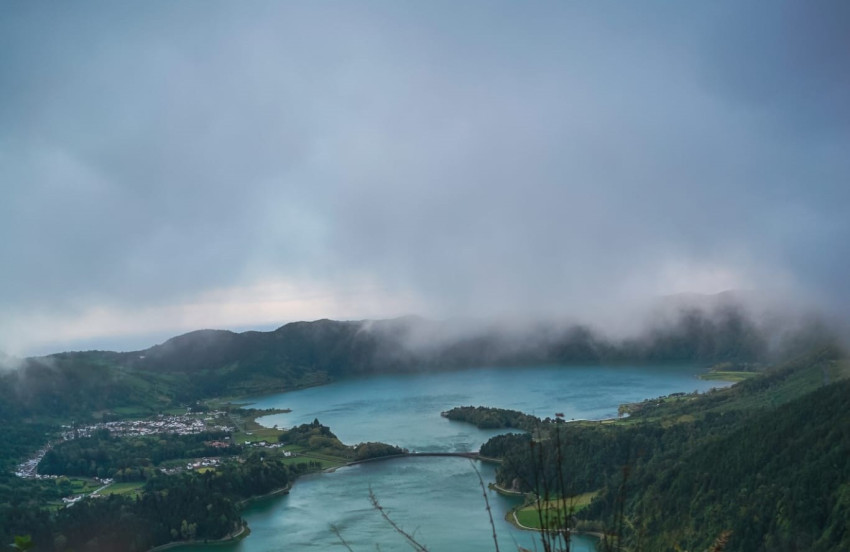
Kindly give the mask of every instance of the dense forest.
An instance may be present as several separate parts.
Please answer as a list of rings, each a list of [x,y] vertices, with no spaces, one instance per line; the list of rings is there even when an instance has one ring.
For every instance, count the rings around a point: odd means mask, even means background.
[[[54,479],[0,479],[0,539],[29,535],[37,551],[91,550],[142,551],[154,546],[178,540],[216,540],[237,532],[242,526],[238,505],[240,501],[286,487],[295,476],[322,468],[321,464],[311,459],[313,455],[345,461],[359,461],[406,453],[403,449],[382,443],[364,443],[354,446],[343,445],[327,426],[315,421],[280,432],[279,442],[309,451],[309,457],[290,456],[281,449],[271,447],[251,448],[238,445],[224,445],[227,433],[210,431],[184,435],[168,434],[115,437],[106,429],[95,430],[92,435],[56,443],[43,457],[38,467],[39,473],[62,475]],[[135,496],[118,494],[94,496],[57,510],[49,505],[72,493],[68,476],[111,477],[124,482],[143,482]],[[216,457],[216,467],[196,471],[184,470],[168,474],[156,468],[169,460],[183,460],[205,456]]]
[[[134,498],[124,495],[111,495],[79,502],[72,507],[61,509],[54,516],[44,509],[31,507],[30,501],[21,501],[3,506],[3,532],[0,536],[10,543],[13,535],[29,534],[37,551],[116,551],[141,552],[153,546],[186,539],[207,540],[219,539],[239,530],[243,524],[237,503],[241,500],[287,486],[293,477],[310,469],[309,463],[287,464],[280,453],[273,451],[257,451],[246,456],[242,462],[235,461],[224,463],[215,470],[167,475],[156,473],[146,483],[141,494]],[[45,497],[31,497],[37,502]]]
[[[113,436],[107,429],[97,429],[89,436],[56,442],[43,456],[38,466],[38,473],[61,476],[53,479],[23,479],[6,472],[0,475],[0,538],[10,543],[15,536],[28,535],[38,551],[90,550],[139,551],[176,540],[209,540],[220,539],[242,528],[238,505],[240,501],[286,487],[295,476],[321,468],[321,464],[308,457],[287,456],[281,449],[266,447],[255,449],[230,443],[229,435],[220,431],[208,431],[183,435],[172,433],[137,436]],[[406,453],[403,449],[382,443],[364,443],[354,446],[343,445],[327,426],[315,421],[280,432],[279,442],[341,461],[358,461]],[[70,481],[72,477],[109,477],[121,482],[139,482],[137,492],[130,494],[107,494],[76,502],[72,507],[55,509],[59,499],[74,494]],[[216,467],[198,471],[180,470],[169,475],[158,468],[170,461],[181,463],[197,457],[216,457]],[[239,414],[261,412],[239,408]]]
[[[293,427],[283,432],[278,438],[280,443],[298,445],[320,453],[357,461],[402,454],[407,451],[396,446],[377,442],[361,443],[353,447],[344,445],[332,431],[329,427],[323,425],[316,419],[311,423]]]
[[[167,460],[219,456],[233,456],[242,453],[243,446],[230,443],[225,446],[216,446],[215,442],[228,436],[223,432],[207,432],[185,435],[167,433],[129,438],[113,437],[107,429],[99,429],[91,436],[61,442],[51,448],[38,465],[39,474],[111,478],[121,481],[137,481],[150,479],[155,472],[154,468]]]
[[[850,550],[848,483],[850,479],[850,414],[846,407],[850,394],[847,363],[836,349],[827,347],[768,370],[765,375],[701,396],[672,397],[614,424],[538,421],[534,440],[528,433],[495,437],[481,448],[482,455],[502,458],[496,481],[503,487],[550,496],[571,496],[590,491],[601,491],[588,508],[578,513],[577,528],[620,533],[628,550],[707,550],[720,538],[728,551]]]
[[[493,429],[516,428],[531,432],[539,422],[538,418],[513,410],[484,407],[461,406],[453,408],[441,414],[449,420],[471,423],[480,429]]]

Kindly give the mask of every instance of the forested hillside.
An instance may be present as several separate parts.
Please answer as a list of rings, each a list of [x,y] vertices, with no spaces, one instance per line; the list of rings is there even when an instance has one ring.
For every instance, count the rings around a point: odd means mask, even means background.
[[[29,535],[38,551],[67,551],[74,550],[144,552],[152,547],[178,540],[197,539],[219,539],[239,530],[243,524],[237,501],[286,486],[293,477],[309,469],[308,463],[288,464],[279,452],[264,451],[248,454],[242,462],[225,462],[210,472],[169,475],[155,473],[148,479],[138,497],[118,494],[83,501],[53,513],[48,509],[36,505],[50,497],[44,492],[38,493],[32,484],[28,485],[31,495],[18,497],[0,505],[2,520],[0,535],[11,542],[12,535]],[[44,486],[48,489],[57,486],[49,479]]]
[[[234,396],[291,389],[327,383],[343,376],[421,370],[442,370],[488,365],[572,364],[664,362],[699,362],[709,364],[725,361],[755,363],[768,358],[767,337],[738,307],[726,306],[711,312],[684,308],[670,322],[653,326],[641,336],[621,341],[608,339],[582,326],[539,325],[516,330],[488,327],[452,333],[453,327],[416,318],[376,321],[345,322],[326,320],[288,324],[270,332],[234,332],[218,330],[202,330],[182,335],[145,350],[123,353],[103,351],[69,352],[17,361],[14,369],[0,372],[0,419],[88,417],[94,412],[156,413],[160,409],[214,396]]]
[[[764,375],[700,397],[684,396],[654,402],[654,408],[643,408],[632,417],[613,424],[539,422],[533,441],[528,435],[496,437],[482,447],[481,454],[504,459],[496,475],[501,486],[545,494],[571,496],[591,491],[601,491],[590,507],[577,514],[579,528],[620,532],[630,550],[707,550],[721,535],[727,542],[725,551],[850,550],[848,486],[850,479],[850,416],[846,407],[850,394],[847,362],[835,348],[823,348],[770,370]]]

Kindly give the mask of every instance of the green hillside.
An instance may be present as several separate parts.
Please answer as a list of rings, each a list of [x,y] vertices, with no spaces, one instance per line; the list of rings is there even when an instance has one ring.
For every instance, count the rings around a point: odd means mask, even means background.
[[[269,332],[233,332],[221,330],[201,330],[182,335],[142,351],[122,353],[103,351],[69,352],[22,360],[17,369],[0,372],[0,419],[43,418],[57,419],[84,418],[103,412],[145,414],[211,397],[250,395],[323,384],[345,376],[419,370],[440,370],[489,365],[524,365],[544,363],[617,363],[700,362],[709,365],[724,361],[759,362],[767,359],[766,339],[749,319],[732,307],[712,314],[686,309],[670,324],[657,326],[639,339],[612,342],[582,326],[561,327],[542,325],[511,332],[489,326],[454,334],[453,327],[413,317],[381,321],[320,321],[291,323]]]
[[[501,486],[554,495],[571,496],[594,491],[601,491],[589,507],[576,513],[578,528],[620,533],[623,540],[611,539],[608,544],[626,544],[628,550],[706,550],[722,535],[727,551],[846,550],[850,545],[848,487],[850,480],[850,416],[846,407],[850,394],[850,365],[835,348],[826,347],[802,356],[729,388],[698,396],[683,396],[657,402],[614,424],[540,422],[533,439],[509,436],[496,437],[482,447],[482,454],[504,459],[496,475]]]

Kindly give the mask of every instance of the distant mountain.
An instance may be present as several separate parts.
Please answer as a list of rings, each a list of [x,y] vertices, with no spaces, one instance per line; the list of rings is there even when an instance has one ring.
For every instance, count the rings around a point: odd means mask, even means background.
[[[28,415],[82,413],[132,407],[153,411],[166,405],[180,404],[212,396],[234,396],[280,391],[327,383],[344,376],[423,370],[443,370],[488,365],[569,364],[674,362],[678,363],[761,362],[770,356],[770,336],[733,302],[723,300],[710,309],[682,306],[631,339],[613,340],[582,325],[537,324],[491,324],[431,321],[416,317],[374,321],[319,321],[290,323],[270,332],[249,331],[242,333],[220,330],[200,330],[181,335],[145,350],[123,353],[104,351],[70,352],[20,360],[18,369],[0,374],[2,410],[14,409]],[[818,337],[820,330],[805,338],[810,341]]]
[[[11,370],[17,367],[19,360],[18,358],[9,355],[2,351],[0,351],[0,372],[7,370]]]

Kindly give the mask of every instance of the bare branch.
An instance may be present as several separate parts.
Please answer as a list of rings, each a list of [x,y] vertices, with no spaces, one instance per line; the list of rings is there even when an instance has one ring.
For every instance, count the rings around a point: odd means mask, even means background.
[[[492,534],[494,542],[495,550],[496,552],[500,552],[498,542],[495,525],[492,514],[491,506],[490,506],[484,482],[480,472],[471,459],[470,463],[478,478],[482,490],[487,512],[492,530]]]
[[[335,535],[342,545],[350,552],[354,552],[350,545],[348,543],[343,537],[339,528],[335,524],[331,524],[330,527],[331,532]]]
[[[404,537],[413,548],[419,552],[428,552],[427,548],[421,544],[410,534],[405,531],[391,519],[379,502],[370,486],[369,493],[369,497],[373,506],[381,515],[388,524],[398,533]]]

